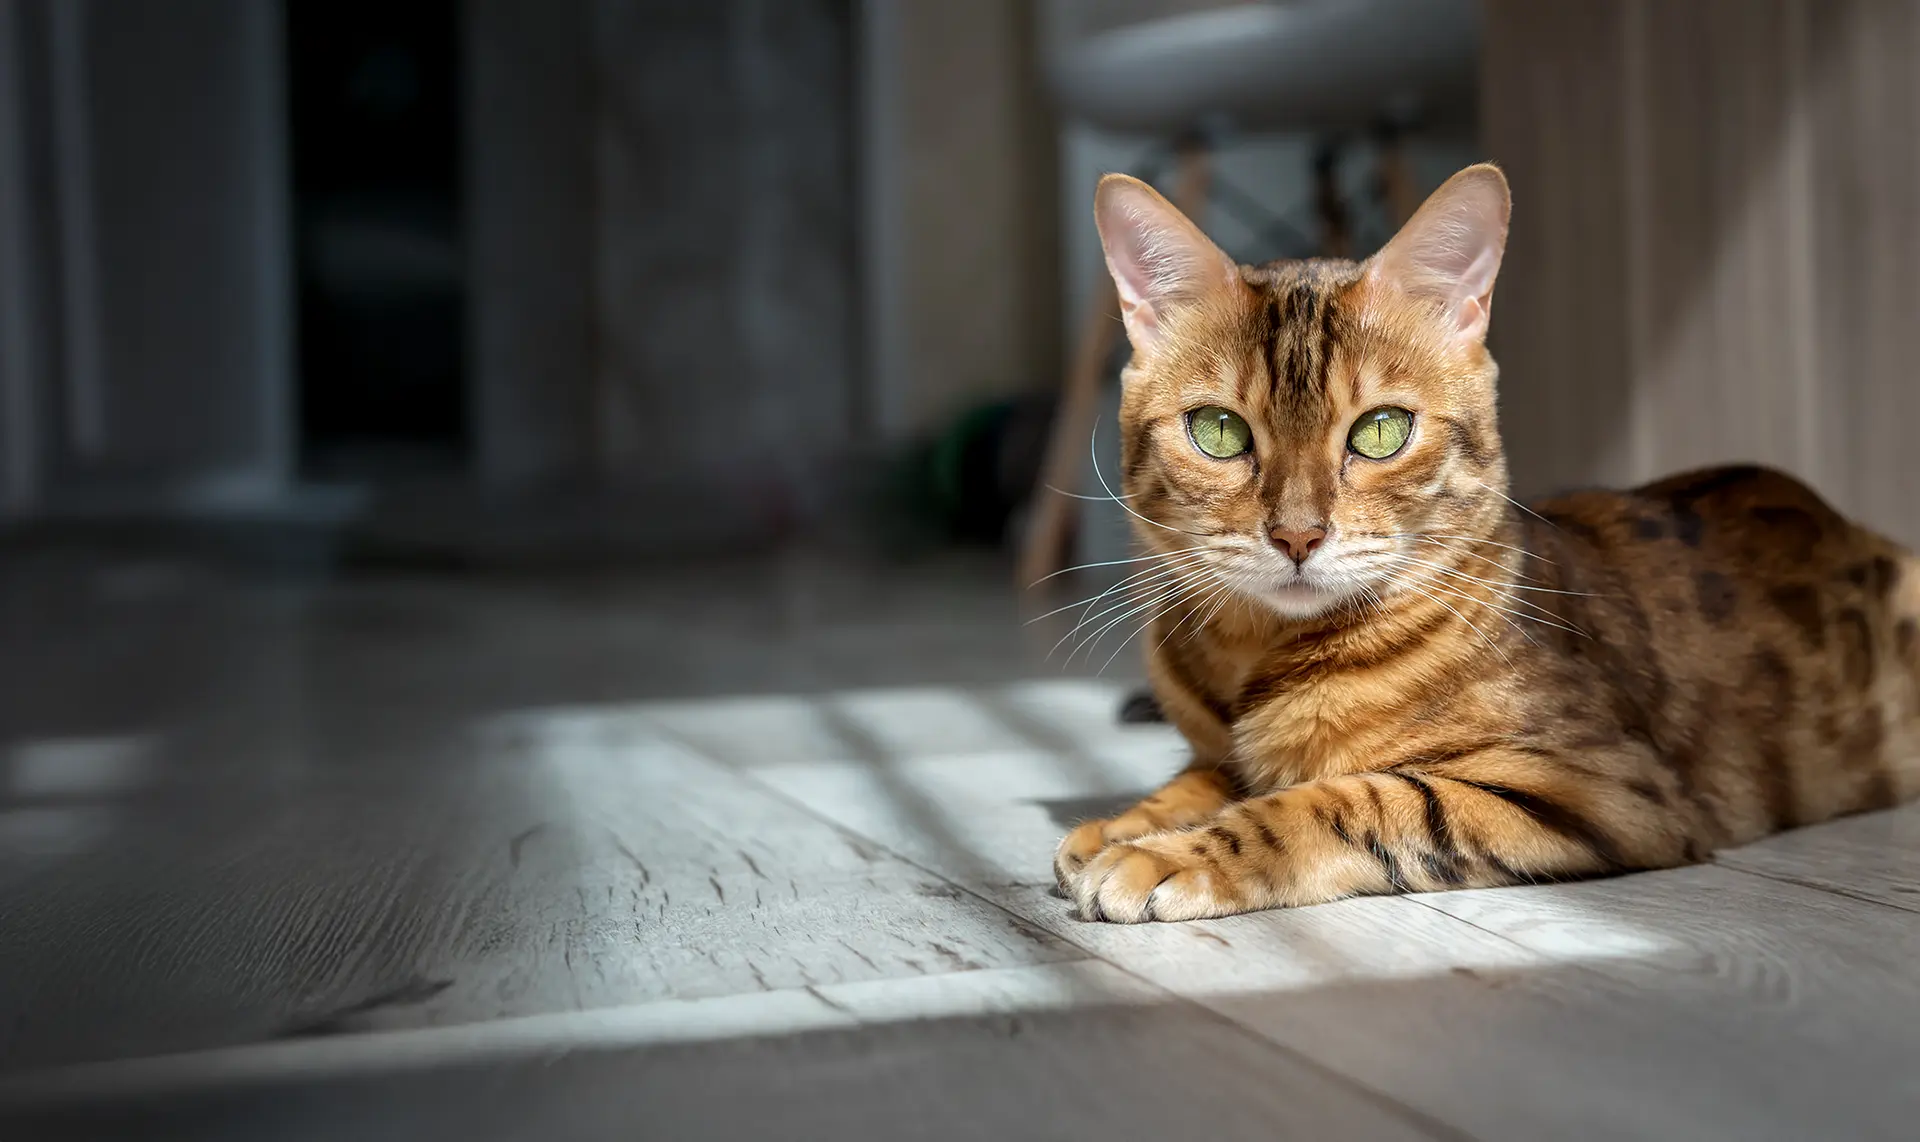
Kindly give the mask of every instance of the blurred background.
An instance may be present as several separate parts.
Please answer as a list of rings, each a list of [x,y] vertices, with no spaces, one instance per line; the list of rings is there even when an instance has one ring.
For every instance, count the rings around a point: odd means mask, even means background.
[[[1243,260],[1372,249],[1446,172],[1481,157],[1505,164],[1519,203],[1497,334],[1516,483],[1531,494],[1740,456],[1785,464],[1887,529],[1916,534],[1904,486],[1877,464],[1902,450],[1885,408],[1898,391],[1914,165],[1897,154],[1915,103],[1895,52],[1911,16],[1903,5],[1566,3],[1541,16],[1524,4],[1094,0],[969,4],[447,0],[434,3],[9,0],[4,20],[0,509],[11,537],[91,529],[221,532],[252,553],[319,565],[685,558],[839,539],[896,552],[956,541],[1020,546],[1057,410],[1110,385],[1076,383],[1105,290],[1087,205],[1100,172],[1153,175]]]
[[[1736,459],[1780,464],[1890,535],[1920,542],[1920,462],[1906,437],[1920,289],[1920,6],[1888,0],[1275,0],[0,0],[0,1065],[38,1066],[250,1042],[398,1006],[452,1022],[482,1008],[390,946],[394,901],[441,899],[456,876],[421,872],[482,833],[519,836],[552,789],[525,775],[474,794],[475,734],[532,711],[637,702],[1109,676],[1087,707],[1108,720],[1140,667],[1126,612],[1090,643],[1069,622],[1024,620],[1112,581],[1112,568],[1028,585],[1070,565],[1126,558],[1125,518],[1099,495],[1123,350],[1089,212],[1094,181],[1114,169],[1152,178],[1240,260],[1370,252],[1455,168],[1486,158],[1504,165],[1517,205],[1493,331],[1515,487],[1529,496]],[[794,739],[744,722],[740,738],[776,754]],[[665,975],[605,1003],[683,994]],[[340,951],[302,951],[301,924],[326,926]],[[545,925],[496,900],[502,931]],[[363,908],[354,884],[392,892]]]

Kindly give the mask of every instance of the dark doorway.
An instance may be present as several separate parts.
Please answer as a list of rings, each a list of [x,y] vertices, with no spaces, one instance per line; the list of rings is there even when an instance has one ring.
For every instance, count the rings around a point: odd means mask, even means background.
[[[445,0],[289,0],[288,31],[294,231],[299,324],[300,418],[303,466],[309,476],[357,478],[453,468],[464,461],[466,434],[463,364],[464,262],[461,243],[458,1]]]

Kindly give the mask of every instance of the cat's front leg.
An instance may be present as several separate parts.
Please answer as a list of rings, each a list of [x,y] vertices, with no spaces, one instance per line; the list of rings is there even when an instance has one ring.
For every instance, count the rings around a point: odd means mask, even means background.
[[[1166,831],[1182,829],[1211,819],[1233,800],[1237,793],[1230,778],[1216,766],[1196,764],[1173,778],[1165,786],[1115,818],[1082,822],[1062,840],[1056,851],[1054,866],[1057,881],[1064,891],[1069,888],[1071,878],[1108,845]]]
[[[1065,890],[1085,919],[1130,922],[1216,917],[1268,908],[1318,903],[1350,896],[1507,885],[1682,863],[1682,836],[1621,783],[1593,779],[1541,760],[1484,756],[1440,770],[1405,767],[1327,778],[1232,804],[1200,826],[1111,843],[1064,881]]]

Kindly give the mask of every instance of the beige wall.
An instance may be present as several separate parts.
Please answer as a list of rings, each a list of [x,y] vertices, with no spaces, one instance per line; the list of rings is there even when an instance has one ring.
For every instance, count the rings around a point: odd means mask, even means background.
[[[940,428],[951,415],[980,400],[1055,383],[1059,368],[1059,245],[1056,221],[1055,124],[1037,80],[1035,10],[1024,0],[930,3],[907,0],[870,0],[862,6],[862,183],[868,391],[865,426],[889,442]]]
[[[1869,0],[1563,0],[1487,0],[1482,123],[1489,156],[1505,165],[1515,190],[1515,221],[1496,306],[1494,347],[1503,367],[1503,414],[1517,485],[1529,494],[1575,485],[1632,481],[1699,464],[1746,459],[1776,464],[1807,478],[1841,506],[1909,542],[1920,541],[1920,453],[1907,438],[1920,338],[1920,77],[1920,5]]]

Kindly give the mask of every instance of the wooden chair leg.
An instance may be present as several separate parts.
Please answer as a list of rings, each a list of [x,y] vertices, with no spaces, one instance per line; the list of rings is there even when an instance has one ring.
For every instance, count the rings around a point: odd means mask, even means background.
[[[1079,492],[1086,433],[1091,431],[1098,403],[1100,381],[1111,356],[1120,327],[1117,298],[1111,280],[1102,272],[1075,345],[1055,412],[1039,482],[1032,492],[1027,530],[1017,569],[1019,588],[1029,587],[1066,566],[1076,531],[1078,501],[1054,491]]]
[[[1338,162],[1341,148],[1334,142],[1319,147],[1314,157],[1313,166],[1315,207],[1320,226],[1320,251],[1322,256],[1338,258],[1350,257],[1352,247],[1350,221],[1347,208],[1338,184]]]
[[[1378,145],[1376,164],[1376,179],[1379,193],[1389,212],[1392,228],[1396,231],[1409,220],[1420,203],[1404,151],[1397,136],[1382,137]]]
[[[1034,489],[1029,522],[1017,568],[1020,588],[1026,587],[1068,566],[1077,532],[1079,501],[1052,489],[1081,494],[1089,437],[1093,430],[1103,380],[1122,330],[1117,298],[1108,275],[1101,273],[1066,374],[1038,486]],[[1201,225],[1211,177],[1210,154],[1201,140],[1189,140],[1179,148],[1174,204]]]

